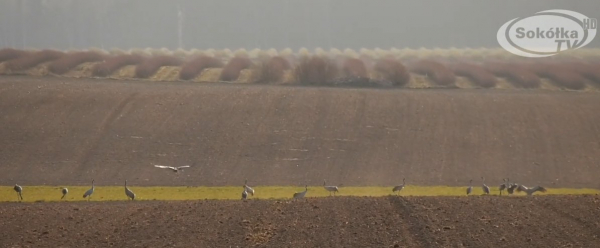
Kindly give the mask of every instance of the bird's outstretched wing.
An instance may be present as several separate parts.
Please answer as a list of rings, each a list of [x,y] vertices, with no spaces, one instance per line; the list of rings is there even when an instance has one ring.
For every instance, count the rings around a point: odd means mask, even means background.
[[[155,167],[160,168],[177,169],[176,168],[169,166],[158,165],[154,165]]]
[[[187,165],[183,165],[185,166],[180,166],[176,168],[178,169],[184,168],[188,168],[191,166]]]
[[[518,191],[516,192],[528,191],[528,188],[527,187],[523,185],[519,185],[516,190]]]

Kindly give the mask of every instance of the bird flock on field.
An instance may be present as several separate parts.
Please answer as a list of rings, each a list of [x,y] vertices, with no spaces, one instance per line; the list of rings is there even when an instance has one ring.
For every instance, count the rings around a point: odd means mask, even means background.
[[[543,186],[537,186],[530,188],[520,184],[510,182],[509,178],[504,178],[503,183],[498,186],[500,197],[505,190],[510,196],[516,192],[523,192],[530,196],[531,196],[536,192],[548,192]],[[248,199],[248,196],[255,196],[255,190],[248,185],[248,180],[246,179],[243,186],[242,196],[242,200]],[[323,187],[331,196],[335,196],[339,191],[341,184],[337,186],[331,185],[327,185],[326,180],[323,180]],[[187,165],[176,167],[159,165],[155,165],[156,168],[169,169],[177,173],[184,170],[182,169],[191,167]],[[125,194],[128,200],[135,200],[136,196],[134,192],[127,187],[127,180],[125,180],[124,188]],[[406,187],[406,178],[403,178],[403,183],[392,188],[392,192],[398,195]],[[23,187],[17,184],[16,183],[13,189],[17,193],[18,201],[23,201]],[[83,194],[83,198],[87,198],[88,202],[90,200],[95,189],[94,182],[96,181],[92,179],[92,187]],[[306,184],[304,191],[294,193],[292,197],[294,199],[304,198],[308,191],[308,187]],[[482,183],[481,187],[484,195],[490,195],[490,187],[485,184],[485,178],[481,176]],[[474,180],[471,179],[466,190],[466,195],[471,195],[473,191],[472,181]],[[67,188],[61,188],[62,195],[61,200],[63,200],[69,192]]]
[[[521,185],[516,183],[511,183],[509,178],[505,178],[502,183],[499,187],[499,195],[503,195],[502,194],[505,189],[510,196],[516,191],[517,192],[525,192],[529,196],[533,195],[533,193],[538,192],[548,192],[545,188],[541,186],[537,186],[530,188],[526,187],[525,185]],[[490,195],[490,187],[485,184],[485,178],[481,176],[482,182],[482,189],[485,195]],[[472,193],[472,180],[470,180],[469,186],[467,189],[466,194],[469,195]]]

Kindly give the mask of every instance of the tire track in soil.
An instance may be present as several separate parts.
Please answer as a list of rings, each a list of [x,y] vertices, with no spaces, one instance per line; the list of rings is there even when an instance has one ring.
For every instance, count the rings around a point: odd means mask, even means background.
[[[270,247],[282,247],[275,244],[285,244],[284,247],[315,247],[310,244],[318,244],[322,247],[386,247],[401,244],[401,234],[397,226],[401,222],[399,217],[393,214],[395,208],[387,201],[382,201],[378,199],[365,197],[361,198],[357,197],[330,197],[323,199],[313,199],[309,198],[295,201],[278,201],[265,213],[270,213],[267,218],[270,223],[274,223],[272,240],[263,246]]]
[[[344,225],[348,223],[347,215],[339,212],[341,210],[345,210],[340,208],[338,202],[336,202],[326,210],[328,215],[333,217],[330,223],[332,223],[332,227],[330,227],[330,235],[331,239],[330,240],[332,244],[344,244],[345,242],[342,238],[342,234],[344,231]],[[336,196],[331,196],[334,197]]]
[[[296,201],[252,200],[244,201],[172,201],[69,202],[53,203],[0,203],[0,222],[7,226],[0,234],[0,247],[22,246],[41,247],[170,247],[392,247],[600,247],[600,242],[588,225],[600,222],[597,208],[600,203],[598,196],[545,196],[528,198],[522,197],[349,197],[309,198]],[[582,221],[575,221],[554,211],[556,208]]]
[[[422,220],[423,216],[415,212],[416,205],[407,200],[403,197],[397,197],[389,196],[388,199],[406,222],[403,226],[402,231],[406,236],[409,247],[434,247],[435,242],[431,242],[435,240],[435,237],[431,234],[430,227],[427,221]]]
[[[521,218],[529,220],[547,220],[541,225],[529,225],[529,229],[538,229],[538,232],[541,231],[538,237],[544,239],[551,237],[555,238],[556,247],[595,247],[593,246],[585,245],[581,243],[580,237],[581,229],[576,225],[574,225],[572,220],[556,214],[556,212],[540,204],[539,201],[544,199],[536,199],[536,197],[528,197],[528,199],[521,199],[526,205],[520,209],[522,215],[526,215]],[[535,235],[527,235],[531,237]]]
[[[328,91],[321,92],[313,93],[326,97],[319,97],[317,101],[309,105],[311,109],[310,115],[314,116],[312,123],[306,123],[304,137],[301,137],[302,141],[299,147],[310,152],[307,155],[307,161],[300,164],[308,169],[317,168],[326,171],[332,170],[331,166],[317,162],[318,161],[324,161],[328,154],[322,150],[323,142],[322,138],[327,136],[327,130],[322,129],[327,123],[327,118],[330,116],[332,107],[332,101],[331,97],[327,97]],[[304,180],[309,184],[314,184],[320,182],[321,178],[320,176],[315,183],[313,180]],[[304,174],[307,178],[310,173],[307,169]]]
[[[286,201],[274,201],[267,207],[261,210],[259,217],[265,219],[273,233],[266,242],[250,244],[260,247],[302,247],[306,246],[307,241],[320,238],[316,235],[311,235],[310,232],[320,221],[319,215],[310,215],[306,211],[308,205],[313,205],[306,197],[305,199]],[[312,221],[317,223],[310,223]]]
[[[50,78],[39,80],[26,77],[2,77],[0,83],[3,92],[0,102],[3,127],[1,149],[0,163],[6,171],[0,177],[3,182],[19,178],[33,184],[82,184],[81,178],[87,178],[93,169],[95,179],[103,184],[122,184],[120,177],[130,171],[142,172],[137,186],[193,185],[222,186],[237,184],[245,178],[261,185],[318,184],[324,179],[333,184],[356,185],[391,185],[397,183],[400,172],[413,175],[411,182],[426,185],[458,186],[467,183],[468,179],[483,176],[490,178],[498,171],[521,171],[518,181],[530,181],[545,185],[561,182],[559,187],[598,187],[593,175],[599,170],[597,162],[599,130],[594,123],[600,123],[600,115],[593,115],[600,110],[600,99],[597,94],[532,91],[428,90],[422,91],[264,86],[260,85],[170,84],[151,82]],[[173,164],[196,160],[195,169],[185,173],[192,179],[173,180],[156,174],[148,165],[169,159]],[[140,92],[126,107],[123,118],[110,122],[110,113],[127,95]],[[48,167],[46,162],[55,162],[54,167],[69,171],[71,176],[62,175],[57,172],[25,175],[24,171],[39,171],[41,166]],[[307,160],[279,162],[281,168],[275,171],[263,162],[290,156]],[[282,107],[279,114],[271,112],[282,94],[293,95],[289,106]],[[36,112],[37,107],[26,103],[49,97],[49,111]],[[115,137],[114,134],[132,130],[145,140]],[[280,127],[290,130],[274,136],[264,132]],[[15,118],[28,123],[47,123],[42,130],[33,124],[23,127]],[[162,128],[156,123],[170,117],[170,128]],[[48,120],[47,116],[66,116],[66,122]],[[240,122],[259,125],[259,133],[253,131],[253,126],[240,127]],[[432,176],[440,167],[440,159],[444,159],[444,173]],[[188,149],[168,144],[176,140],[181,140]],[[303,151],[279,152],[278,147]],[[433,140],[446,140],[448,146],[441,146]],[[25,97],[26,92],[35,91],[36,95]],[[177,97],[190,95],[183,103]],[[266,143],[277,139],[277,147]],[[340,141],[345,135],[355,139]],[[54,149],[47,148],[50,143],[57,143]],[[361,107],[363,94],[367,105]],[[243,172],[238,172],[241,164],[245,164]],[[398,129],[389,133],[386,127]],[[9,169],[17,163],[20,169]],[[460,110],[454,114],[449,107]],[[251,178],[261,178],[260,183]]]
[[[572,234],[567,236],[573,237],[574,236],[576,237],[571,240],[578,245],[582,237],[588,236],[593,238],[600,242],[600,227],[598,223],[594,224],[589,222],[584,219],[586,217],[578,217],[573,214],[575,213],[579,213],[583,211],[589,210],[594,208],[582,208],[580,209],[576,207],[582,204],[575,205],[567,204],[560,204],[560,206],[555,206],[557,202],[549,202],[544,198],[540,198],[533,203],[542,209],[546,209],[554,213],[553,216],[557,216],[564,220],[562,223],[574,222],[574,224],[568,225],[567,228],[568,228],[567,232],[571,232]],[[588,197],[587,195],[582,197]]]
[[[132,93],[119,102],[102,120],[99,124],[95,134],[89,141],[86,148],[82,149],[82,154],[77,158],[75,158],[75,161],[78,161],[80,170],[83,170],[85,166],[90,160],[91,157],[97,149],[100,144],[101,140],[106,137],[106,133],[110,126],[119,116],[125,109],[130,102],[134,100],[135,96],[139,93]]]
[[[444,199],[435,197],[431,197],[415,198],[420,204],[430,218],[431,224],[432,235],[438,238],[437,242],[442,243],[448,246],[459,247],[506,247],[512,244],[522,244],[526,241],[521,235],[517,235],[518,230],[531,223],[519,223],[520,216],[514,214],[521,206],[513,204],[512,200],[519,200],[517,199],[500,198],[493,196],[471,196],[469,197],[449,197]],[[529,233],[539,234],[536,229],[531,229]]]
[[[273,173],[270,174],[271,177],[281,178],[293,173],[289,168],[295,169],[289,165],[294,161],[281,161],[282,158],[286,158],[285,152],[278,154],[279,156],[272,158],[265,156],[256,147],[261,146],[284,149],[284,146],[281,146],[282,137],[275,131],[280,130],[286,130],[287,125],[285,124],[286,116],[291,105],[295,98],[293,94],[280,93],[273,97],[267,97],[263,107],[266,108],[263,115],[253,124],[254,135],[249,137],[252,141],[247,143],[253,143],[254,147],[250,148],[246,151],[246,164],[254,164],[251,166],[242,166],[236,171],[240,174],[240,178],[244,175],[251,174],[258,167],[262,170],[269,170]],[[252,97],[269,96],[274,93],[265,90],[260,90],[253,94]],[[257,180],[260,178],[253,178]]]
[[[267,247],[275,233],[275,220],[272,214],[277,212],[277,205],[281,202],[277,201],[272,203],[267,202],[263,205],[259,201],[249,200],[242,203],[242,205],[254,205],[259,204],[259,207],[253,206],[254,207],[244,206],[245,210],[243,211],[245,214],[239,224],[244,228],[245,233],[244,236],[244,242],[246,246],[259,247]]]

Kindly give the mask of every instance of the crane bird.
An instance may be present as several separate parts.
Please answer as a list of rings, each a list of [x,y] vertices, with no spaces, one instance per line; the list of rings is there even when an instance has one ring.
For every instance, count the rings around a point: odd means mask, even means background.
[[[305,185],[305,191],[299,192],[297,192],[293,194],[293,198],[296,199],[304,198],[304,197],[306,194],[308,190],[307,187],[307,185]]]
[[[248,186],[247,183],[247,178],[245,181],[244,187],[246,192],[249,193],[250,193],[250,195],[254,196],[254,189]]]
[[[247,189],[244,187],[244,189],[242,193],[242,200],[246,200],[248,195]]]
[[[544,187],[538,186],[532,187],[534,188],[529,188],[523,185],[519,185],[517,188],[517,192],[523,192],[527,193],[528,196],[532,196],[536,191],[544,192],[548,192],[547,191]]]
[[[326,186],[326,182],[324,179],[324,182],[323,186],[326,190],[330,192],[330,197],[333,192],[334,197],[336,192],[340,192],[339,191],[337,186]]]
[[[63,188],[61,189],[62,195],[61,200],[65,198],[65,197],[68,193],[68,189],[67,188]]]
[[[396,186],[393,188],[393,192],[396,192],[397,196],[398,194],[405,186],[405,178],[403,178],[403,184]]]
[[[507,190],[508,194],[512,194],[511,195],[515,192],[513,191],[519,187],[520,186],[516,183],[509,183],[508,189]]]
[[[499,186],[500,197],[501,196],[503,191],[507,188],[507,179],[503,179],[503,183]]]
[[[88,202],[91,198],[92,193],[93,195],[94,189],[94,180],[92,180],[92,188],[87,191],[84,193],[83,198],[89,197],[88,198]]]
[[[169,166],[157,165],[153,165],[158,168],[169,169],[173,170],[175,172],[183,171],[183,168],[188,168],[191,166],[187,165],[176,167]]]
[[[472,178],[469,183],[469,186],[466,191],[467,195],[470,195],[472,192],[472,180],[473,182]]]
[[[482,178],[482,188],[484,193],[488,195],[489,195],[490,191],[490,189],[485,183],[485,179],[484,177],[480,177]]]
[[[135,195],[129,188],[128,190],[127,184],[127,180],[125,180],[125,193],[128,198],[129,199],[133,200],[135,199]]]
[[[20,198],[21,202],[23,200],[22,193],[22,187],[17,184],[15,184],[14,188],[13,188],[17,194],[19,200]]]

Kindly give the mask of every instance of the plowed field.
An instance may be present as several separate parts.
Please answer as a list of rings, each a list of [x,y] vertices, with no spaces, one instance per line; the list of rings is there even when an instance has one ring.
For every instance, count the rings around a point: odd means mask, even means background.
[[[600,247],[600,198],[596,196],[496,197],[475,197],[391,197],[371,198],[337,197],[283,201],[250,200],[246,202],[234,201],[158,202],[54,203],[28,204],[0,204],[0,220],[4,227],[0,235],[0,246],[5,247],[280,247]]]
[[[94,178],[97,185],[121,185],[126,178],[132,186],[241,186],[246,178],[255,186],[281,186],[322,185],[324,178],[329,184],[351,186],[387,186],[399,184],[405,177],[408,184],[464,186],[473,178],[478,185],[481,176],[485,176],[488,185],[498,186],[506,176],[512,181],[531,186],[540,185],[553,188],[599,188],[597,177],[600,167],[600,94],[590,92],[552,92],[540,90],[457,90],[364,89],[284,86],[177,83],[22,77],[0,77],[0,182],[5,185],[89,185]],[[154,167],[155,164],[178,166],[187,164],[192,166],[178,175]]]

